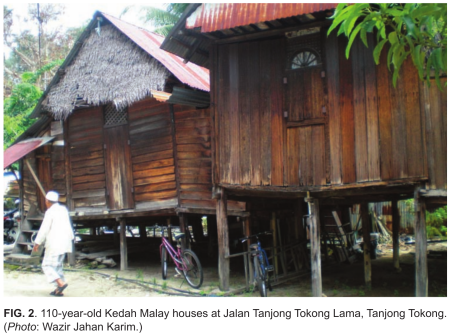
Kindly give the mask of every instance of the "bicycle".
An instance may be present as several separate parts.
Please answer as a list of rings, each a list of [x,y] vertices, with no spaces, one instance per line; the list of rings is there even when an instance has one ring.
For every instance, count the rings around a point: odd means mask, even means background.
[[[270,231],[266,231],[254,235],[246,236],[240,239],[242,243],[252,238],[256,238],[257,242],[250,245],[251,254],[253,258],[254,268],[254,279],[259,290],[261,297],[267,297],[267,286],[271,292],[272,290],[270,279],[269,272],[272,272],[274,269],[273,265],[270,265],[268,259],[267,254],[261,246],[259,239],[259,235],[270,235],[273,233]]]
[[[172,246],[165,236],[164,230],[168,228],[155,226],[155,228],[161,228],[161,234],[162,242],[160,246],[160,250],[162,273],[162,278],[163,280],[167,279],[168,258],[168,254],[170,255],[176,267],[184,276],[189,285],[194,288],[198,288],[202,285],[203,279],[203,271],[199,259],[193,251],[189,249],[182,250],[180,239],[184,237],[184,233],[178,234],[174,237],[177,243],[177,252]]]

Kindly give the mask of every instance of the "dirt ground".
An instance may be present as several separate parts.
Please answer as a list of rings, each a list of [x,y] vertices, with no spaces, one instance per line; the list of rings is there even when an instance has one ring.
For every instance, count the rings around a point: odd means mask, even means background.
[[[85,268],[75,269],[67,268],[65,274],[69,286],[65,292],[65,297],[117,297],[190,296],[220,296],[224,295],[218,288],[217,264],[212,260],[204,263],[204,283],[199,290],[193,289],[181,278],[177,277],[174,269],[170,266],[168,280],[161,280],[161,271],[158,259],[144,260],[130,257],[128,270],[122,272],[117,268],[94,269],[90,270]],[[379,246],[380,252],[375,260],[372,260],[372,289],[367,289],[364,284],[364,273],[363,262],[359,260],[352,264],[332,264],[322,263],[322,272],[323,294],[328,297],[414,297],[414,246],[402,245],[401,250],[400,263],[401,273],[394,270],[392,264],[392,250],[388,247]],[[46,280],[40,269],[18,268],[4,265],[4,297],[48,297],[52,287]],[[428,257],[429,285],[429,297],[447,297],[447,257]],[[311,297],[311,282],[309,272],[304,275],[281,284],[276,284],[268,295],[274,297]],[[241,292],[246,283],[241,265],[232,263],[230,279],[231,289],[231,296],[258,297],[258,292]],[[429,244],[428,250],[442,250],[446,256],[447,243]]]

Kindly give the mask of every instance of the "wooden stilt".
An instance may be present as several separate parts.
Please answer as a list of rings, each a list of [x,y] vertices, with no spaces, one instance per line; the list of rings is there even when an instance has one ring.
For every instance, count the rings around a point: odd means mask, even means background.
[[[428,280],[427,257],[427,245],[426,222],[426,207],[425,202],[420,199],[419,186],[415,191],[415,247],[416,245],[415,254],[415,296],[420,297],[428,297]]]
[[[398,200],[393,200],[392,203],[392,228],[393,236],[392,234],[393,244],[393,263],[394,267],[398,272],[402,270],[400,268],[399,239],[400,219],[398,208]]]
[[[310,236],[311,254],[312,296],[315,297],[322,297],[322,288],[321,265],[320,238],[320,216],[319,203],[318,199],[308,198],[305,199],[308,203],[310,214]]]
[[[126,270],[128,266],[127,248],[126,233],[126,222],[124,219],[120,219],[120,269],[122,270]]]
[[[76,257],[75,244],[75,240],[72,240],[72,252],[68,254],[68,260],[70,265],[73,266],[76,264]]]
[[[247,272],[248,279],[248,283],[253,283],[254,277],[253,265],[251,261],[251,255],[249,254],[245,256],[246,258],[247,268],[248,274]],[[251,235],[251,226],[250,217],[246,217],[243,221],[243,236],[247,236]],[[246,250],[250,250],[249,249],[251,242],[250,240],[247,240],[246,245]]]
[[[143,240],[147,239],[147,233],[145,224],[140,224],[139,227],[139,231],[140,239]]]
[[[276,218],[276,213],[274,212],[273,211],[272,216],[270,222],[270,227],[272,232],[273,240],[273,254],[274,264],[275,274],[279,275],[278,258],[277,237]]]
[[[180,231],[183,233],[185,233],[185,237],[182,239],[181,240],[182,249],[185,249],[190,247],[189,245],[190,239],[188,238],[190,233],[188,230],[187,223],[187,219],[185,214],[183,213],[179,213],[179,221]]]
[[[371,246],[370,233],[370,226],[371,224],[368,209],[368,203],[360,203],[360,213],[362,224],[363,233],[364,247],[364,269],[365,283],[367,288],[371,289],[371,263],[370,250]]]
[[[219,255],[218,260],[219,282],[219,286],[220,290],[225,291],[229,291],[229,282],[230,270],[229,259],[225,256],[229,256],[229,241],[228,232],[227,209],[227,196],[224,190],[220,188],[219,193],[219,197],[217,200],[216,211],[218,238]]]

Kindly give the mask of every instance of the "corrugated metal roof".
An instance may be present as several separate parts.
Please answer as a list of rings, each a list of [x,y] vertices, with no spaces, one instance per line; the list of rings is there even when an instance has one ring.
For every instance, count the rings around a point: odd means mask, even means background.
[[[4,151],[4,169],[19,160],[25,156],[29,153],[41,146],[51,141],[55,137],[44,137],[40,138],[34,138],[22,141],[13,145]]]
[[[310,14],[336,8],[337,3],[203,3],[186,19],[186,28],[190,29],[201,28],[201,33],[206,33],[241,26],[290,17],[300,15]]]
[[[100,13],[115,26],[144,50],[160,62],[183,83],[189,85],[190,87],[209,92],[210,88],[209,79],[209,70],[192,63],[184,64],[183,59],[179,57],[160,49],[160,47],[165,37],[149,32],[143,29],[123,21],[105,13]]]

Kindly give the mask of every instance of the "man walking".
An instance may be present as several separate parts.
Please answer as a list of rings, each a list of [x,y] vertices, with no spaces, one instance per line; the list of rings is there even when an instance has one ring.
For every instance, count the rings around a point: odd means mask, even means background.
[[[44,219],[35,240],[33,251],[37,252],[40,244],[45,243],[45,253],[42,265],[42,269],[47,278],[50,283],[55,283],[57,287],[50,295],[58,296],[63,296],[63,291],[68,285],[65,281],[63,273],[63,261],[66,253],[72,253],[72,242],[74,235],[67,208],[59,203],[59,194],[54,191],[49,191],[46,196],[46,205],[48,209],[45,214]]]

